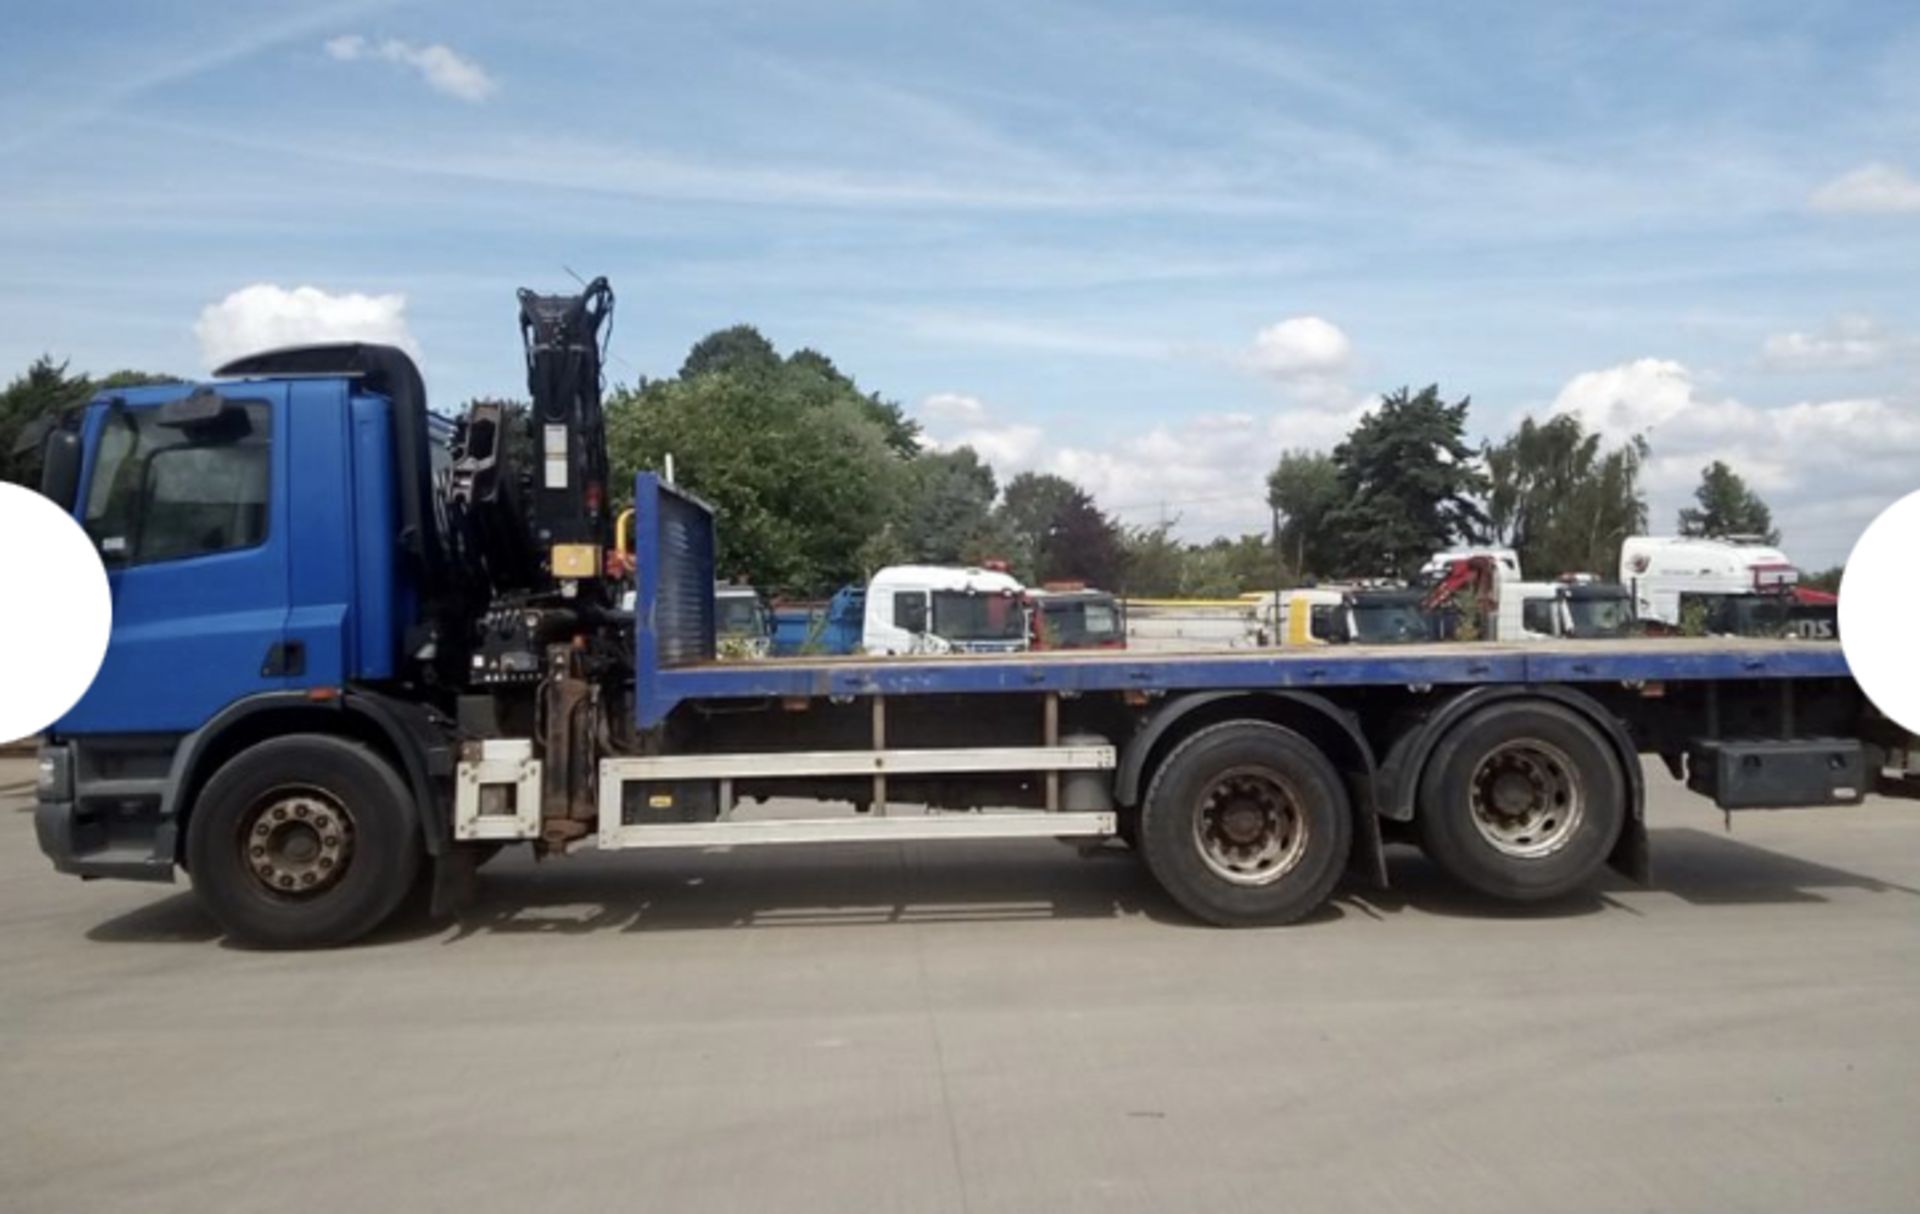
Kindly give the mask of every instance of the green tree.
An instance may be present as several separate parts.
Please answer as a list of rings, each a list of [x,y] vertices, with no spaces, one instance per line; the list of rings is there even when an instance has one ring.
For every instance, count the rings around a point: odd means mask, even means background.
[[[1008,483],[997,513],[1011,543],[1010,560],[1017,575],[1029,583],[1039,583],[1049,576],[1043,565],[1042,551],[1062,509],[1079,489],[1073,482],[1054,474],[1021,472]]]
[[[688,380],[707,374],[770,375],[778,371],[782,361],[773,344],[751,325],[738,324],[709,334],[692,345],[678,373],[679,379]],[[832,367],[831,361],[821,358],[830,371]]]
[[[1118,588],[1126,577],[1127,539],[1119,525],[1099,508],[1091,496],[1073,482],[1054,474],[1027,472],[1017,475],[1008,485],[996,514],[1008,541],[1013,566],[1017,574],[1032,585],[1052,581],[1080,581],[1103,588]]]
[[[1679,513],[1679,529],[1682,536],[1709,538],[1756,537],[1768,544],[1779,543],[1779,533],[1773,526],[1770,509],[1724,461],[1716,460],[1702,470],[1702,480],[1695,492],[1697,507],[1683,508]]]
[[[178,381],[172,377],[130,370],[116,371],[98,380],[68,372],[68,362],[57,362],[44,354],[0,392],[0,480],[36,487],[39,481],[40,447],[48,426],[64,411],[84,404],[99,391]]]
[[[771,380],[803,378],[814,380],[827,389],[849,389],[858,394],[856,385],[824,353],[805,347],[782,359],[774,345],[752,325],[740,324],[706,335],[691,348],[678,374],[684,380],[711,374],[728,374],[748,378],[764,377]],[[904,456],[919,451],[919,428],[896,403],[883,400],[876,392],[860,396],[862,409],[887,432],[889,445]]]
[[[1233,598],[1246,593],[1274,589],[1277,572],[1270,536],[1247,534],[1236,538],[1218,537],[1203,545],[1190,545],[1183,550],[1180,591],[1181,597],[1204,598]]]
[[[895,559],[905,545],[903,534],[887,524],[901,518],[912,498],[913,470],[888,428],[876,416],[875,402],[822,356],[791,360],[759,357],[759,346],[772,347],[752,329],[742,326],[702,339],[687,359],[693,373],[611,391],[607,405],[609,445],[617,483],[628,483],[637,468],[660,468],[671,453],[680,483],[714,504],[721,514],[719,569],[768,591],[823,595],[844,582],[864,580],[875,558]]]
[[[180,383],[186,382],[178,377],[161,373],[152,373],[129,369],[122,369],[111,372],[94,382],[95,391],[109,391],[117,389]]]
[[[1326,522],[1341,499],[1340,470],[1330,455],[1319,452],[1295,450],[1284,453],[1267,479],[1267,502],[1282,518],[1278,537],[1279,549],[1297,581],[1328,572],[1339,559],[1337,544]],[[1269,573],[1270,585],[1275,576]]]
[[[1613,451],[1603,451],[1601,435],[1587,433],[1578,417],[1562,414],[1541,423],[1527,417],[1503,442],[1484,447],[1489,484],[1487,515],[1492,538],[1516,549],[1523,568],[1540,577],[1578,571],[1609,572],[1617,566],[1621,542],[1628,536],[1645,532],[1647,521],[1646,503],[1639,487],[1639,475],[1647,453],[1646,442],[1637,436]]]
[[[68,374],[68,364],[42,355],[25,372],[12,380],[0,395],[0,479],[31,486],[37,484],[39,471],[39,446],[48,425],[62,411],[84,403],[92,390],[86,376]]]
[[[901,456],[910,457],[918,453],[921,447],[919,424],[911,419],[897,403],[885,400],[876,392],[861,394],[853,380],[841,372],[826,355],[811,349],[801,349],[787,358],[787,373],[815,377],[834,390],[844,389],[860,395],[860,407],[869,418],[884,431],[888,446]]]
[[[993,472],[971,447],[963,446],[951,451],[922,453],[909,464],[908,499],[901,539],[912,560],[949,564],[997,555],[986,550],[996,547],[992,511],[998,488]]]
[[[1803,576],[1800,580],[1800,584],[1810,589],[1819,590],[1831,593],[1837,593],[1844,574],[1844,565],[1836,565],[1829,568]]]
[[[1149,527],[1130,527],[1123,534],[1124,570],[1120,588],[1127,596],[1148,598],[1178,597],[1182,592],[1185,555],[1182,546],[1171,537],[1169,525],[1164,523]]]
[[[1479,539],[1487,518],[1475,499],[1486,490],[1486,479],[1475,466],[1476,453],[1464,441],[1470,397],[1447,405],[1434,384],[1415,394],[1405,387],[1384,398],[1332,453],[1340,477],[1340,498],[1323,521],[1343,558],[1341,573],[1411,575],[1434,550]]]
[[[1038,578],[1042,581],[1077,581],[1109,590],[1120,585],[1125,574],[1126,552],[1120,527],[1098,507],[1091,496],[1075,485],[1055,508],[1048,530],[1040,543]]]

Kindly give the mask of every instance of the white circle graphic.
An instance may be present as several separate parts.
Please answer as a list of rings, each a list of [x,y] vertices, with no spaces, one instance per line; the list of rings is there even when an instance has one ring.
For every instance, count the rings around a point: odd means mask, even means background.
[[[1841,642],[1856,682],[1881,712],[1910,732],[1920,733],[1920,613],[1915,612],[1920,600],[1920,492],[1912,493],[1890,506],[1871,523],[1855,545],[1844,571],[1838,607]]]
[[[111,629],[111,598],[106,573],[88,536],[66,512],[35,491],[0,481],[0,645],[0,742],[13,741],[39,733],[67,712],[89,688],[105,654]]]

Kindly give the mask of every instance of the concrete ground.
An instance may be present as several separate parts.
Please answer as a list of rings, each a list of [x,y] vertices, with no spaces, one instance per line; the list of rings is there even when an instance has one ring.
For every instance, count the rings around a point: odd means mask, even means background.
[[[0,762],[0,1207],[8,1210],[891,1211],[1170,1211],[1913,1210],[1920,1194],[1920,803],[1744,816],[1727,835],[1717,812],[1660,778],[1652,816],[1657,882],[1518,911],[1454,891],[1411,850],[1393,855],[1394,893],[1347,890],[1316,920],[1287,930],[1229,932],[1185,922],[1123,853],[1084,861],[1056,843],[847,847],[737,854],[586,856],[542,866],[511,856],[488,870],[480,908],[459,926],[402,925],[365,946],[324,954],[264,954],[225,946],[183,888],[80,882],[53,874],[33,845],[24,762]]]

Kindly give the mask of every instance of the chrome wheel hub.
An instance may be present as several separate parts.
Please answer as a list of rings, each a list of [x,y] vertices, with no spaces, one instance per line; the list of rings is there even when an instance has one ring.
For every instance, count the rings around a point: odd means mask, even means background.
[[[1298,864],[1307,847],[1307,819],[1291,786],[1277,771],[1250,767],[1230,770],[1211,783],[1203,792],[1194,819],[1194,842],[1204,863],[1216,876],[1239,885],[1267,885],[1281,878]]]
[[[272,793],[242,819],[239,836],[244,866],[260,886],[278,896],[297,898],[319,894],[338,882],[350,864],[354,843],[353,818],[332,798],[313,789]]]
[[[1584,788],[1577,766],[1557,747],[1534,738],[1504,743],[1483,758],[1472,775],[1471,804],[1473,822],[1481,837],[1502,854],[1519,858],[1540,858],[1561,850],[1577,830],[1584,816]]]

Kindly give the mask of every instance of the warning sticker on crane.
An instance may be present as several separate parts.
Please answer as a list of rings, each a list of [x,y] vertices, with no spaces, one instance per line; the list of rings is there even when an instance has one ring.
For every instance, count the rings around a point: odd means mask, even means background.
[[[548,489],[565,489],[568,484],[568,434],[565,425],[546,425],[544,429],[544,487]]]

